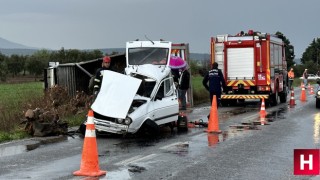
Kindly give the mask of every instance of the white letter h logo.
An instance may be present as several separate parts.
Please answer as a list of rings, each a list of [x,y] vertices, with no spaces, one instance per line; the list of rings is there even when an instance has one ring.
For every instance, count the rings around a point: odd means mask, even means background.
[[[304,166],[305,164],[309,164],[309,170],[313,170],[313,161],[312,156],[313,158],[312,154],[309,154],[309,160],[305,160],[304,157],[304,156],[302,153],[300,156],[300,170],[304,170]]]

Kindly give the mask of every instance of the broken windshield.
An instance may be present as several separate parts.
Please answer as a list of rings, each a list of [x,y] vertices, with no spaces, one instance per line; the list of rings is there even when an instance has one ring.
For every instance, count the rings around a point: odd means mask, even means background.
[[[146,97],[150,97],[153,91],[156,84],[156,81],[155,80],[142,75],[136,74],[132,74],[132,78],[133,77],[143,80],[142,81],[139,88],[137,92],[138,95]]]
[[[168,48],[159,48],[145,47],[141,47],[139,48],[132,48],[128,49],[128,61],[129,65],[140,65],[147,64],[162,65],[166,65],[167,63],[167,61],[169,50]]]

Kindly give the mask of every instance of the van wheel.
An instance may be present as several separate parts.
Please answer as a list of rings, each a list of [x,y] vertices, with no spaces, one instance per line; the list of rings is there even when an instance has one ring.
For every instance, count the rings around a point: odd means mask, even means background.
[[[149,134],[147,135],[155,136],[159,135],[160,131],[160,128],[154,121],[150,120],[146,120],[142,126],[139,131],[141,132],[139,133]]]
[[[320,99],[316,99],[316,108],[320,108]]]
[[[86,126],[86,124],[84,123],[82,123],[79,128],[78,131],[78,133],[79,131],[81,135],[85,136]]]

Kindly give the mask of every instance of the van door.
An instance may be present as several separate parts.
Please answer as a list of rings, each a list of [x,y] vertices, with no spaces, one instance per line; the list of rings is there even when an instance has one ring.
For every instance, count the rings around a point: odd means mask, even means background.
[[[153,105],[154,109],[154,121],[159,125],[164,124],[170,122],[177,121],[179,113],[179,106],[177,94],[172,77],[170,77],[163,80],[162,81],[159,86],[156,94],[152,100]]]

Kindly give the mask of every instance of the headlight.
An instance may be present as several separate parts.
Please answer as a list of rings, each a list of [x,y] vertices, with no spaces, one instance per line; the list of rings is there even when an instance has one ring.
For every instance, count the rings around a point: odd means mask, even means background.
[[[118,118],[117,121],[119,124],[122,124],[124,120],[125,119]]]
[[[124,124],[129,125],[132,121],[130,117],[126,117],[124,121]]]
[[[317,91],[317,95],[320,96],[320,91]]]

